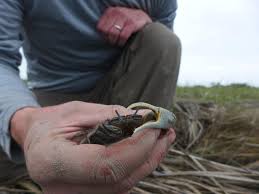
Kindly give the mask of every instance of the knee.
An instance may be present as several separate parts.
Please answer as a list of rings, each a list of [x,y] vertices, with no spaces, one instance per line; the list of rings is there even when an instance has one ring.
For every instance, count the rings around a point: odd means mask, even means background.
[[[179,50],[181,50],[181,42],[177,35],[165,26],[163,24],[157,23],[152,23],[148,25],[138,33],[136,38],[138,41],[137,45],[145,49],[148,49],[150,53],[168,53],[168,54],[179,53]]]

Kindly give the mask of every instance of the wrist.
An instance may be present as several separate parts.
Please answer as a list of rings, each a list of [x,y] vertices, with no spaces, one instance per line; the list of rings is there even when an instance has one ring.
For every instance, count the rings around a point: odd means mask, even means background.
[[[143,10],[139,10],[141,13],[142,11],[142,16],[138,16],[141,17],[145,18],[146,22],[146,24],[152,23],[153,21],[151,17],[144,11]]]
[[[22,109],[21,109],[14,113],[14,114],[11,119],[10,124],[10,132],[13,139],[23,148],[23,145],[28,131],[31,125],[33,119],[32,118],[35,113],[39,108],[31,107],[27,107]]]
[[[149,24],[153,22],[153,21],[149,15],[145,13],[146,15],[146,24]]]

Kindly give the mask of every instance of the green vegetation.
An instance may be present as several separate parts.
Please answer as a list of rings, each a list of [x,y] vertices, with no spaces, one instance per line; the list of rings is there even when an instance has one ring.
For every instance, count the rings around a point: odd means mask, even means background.
[[[203,101],[207,101],[216,103],[221,104],[229,103],[230,102],[235,103],[247,101],[259,101],[259,88],[252,87],[245,84],[234,84],[226,86],[223,86],[219,84],[216,84],[210,87],[199,86],[189,87],[178,87],[177,90],[177,98],[180,99],[194,100]]]

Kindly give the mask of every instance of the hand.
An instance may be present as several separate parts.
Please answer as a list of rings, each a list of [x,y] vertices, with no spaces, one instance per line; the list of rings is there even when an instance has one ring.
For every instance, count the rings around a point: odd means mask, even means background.
[[[147,129],[135,134],[131,137],[122,141],[107,147],[99,145],[93,145],[89,144],[79,145],[72,140],[75,135],[82,130],[86,130],[106,120],[116,116],[115,109],[122,115],[131,114],[135,112],[120,106],[111,106],[78,102],[72,102],[61,105],[33,110],[33,115],[29,117],[28,122],[26,126],[27,130],[22,130],[22,142],[26,160],[27,167],[30,175],[36,182],[40,184],[45,193],[50,194],[73,194],[77,193],[102,194],[115,194],[124,193],[128,191],[140,180],[152,172],[158,165],[165,155],[169,147],[175,138],[175,134],[173,130],[169,130],[167,134],[162,134],[160,130],[151,129]],[[14,117],[13,122],[17,121],[17,117]]]
[[[102,16],[98,23],[97,27],[99,31],[103,33],[106,39],[113,45],[124,46],[127,41],[131,36],[131,35],[140,30],[147,24],[152,22],[151,18],[143,11],[142,10],[122,7],[109,7]]]

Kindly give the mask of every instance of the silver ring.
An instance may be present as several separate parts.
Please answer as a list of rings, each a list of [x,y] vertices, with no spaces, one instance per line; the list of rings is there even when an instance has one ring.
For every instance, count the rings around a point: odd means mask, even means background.
[[[122,31],[123,28],[122,27],[118,25],[114,25],[114,28],[120,31]]]

